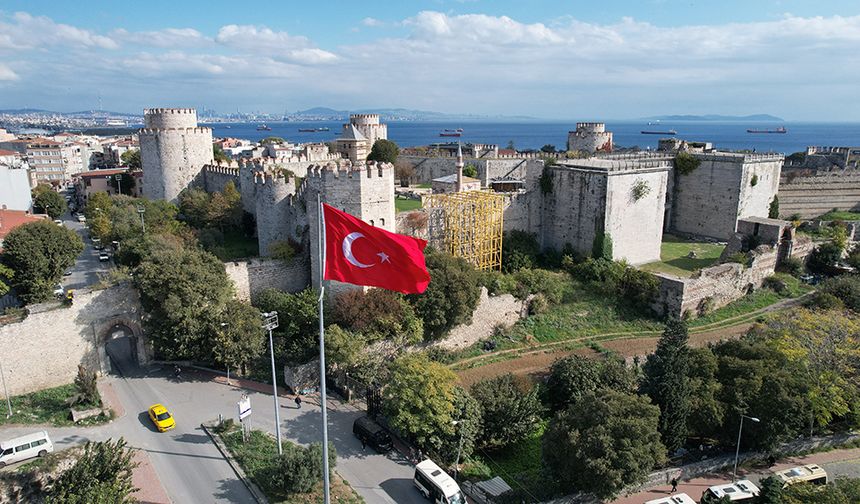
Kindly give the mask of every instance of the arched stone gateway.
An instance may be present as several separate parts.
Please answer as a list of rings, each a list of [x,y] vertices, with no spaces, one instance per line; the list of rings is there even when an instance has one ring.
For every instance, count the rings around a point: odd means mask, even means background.
[[[120,318],[109,321],[105,321],[103,325],[107,326],[100,332],[98,351],[100,370],[102,374],[122,372],[146,364],[149,360],[145,337],[140,327],[136,321]]]

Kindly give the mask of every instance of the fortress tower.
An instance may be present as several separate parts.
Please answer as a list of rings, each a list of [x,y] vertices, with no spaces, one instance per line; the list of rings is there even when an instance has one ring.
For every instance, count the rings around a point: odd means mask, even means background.
[[[139,136],[143,174],[143,195],[150,199],[162,199],[175,202],[179,193],[194,182],[200,173],[203,166],[213,162],[212,133],[210,128],[198,127],[196,110],[181,108],[144,109],[144,128],[139,131]]]
[[[353,125],[368,141],[368,150],[371,149],[376,140],[383,139],[387,139],[387,125],[380,123],[380,118],[379,114],[351,114],[349,124]],[[344,125],[344,133],[346,130],[348,125]]]
[[[568,151],[582,151],[590,153],[599,151],[604,152],[611,152],[613,147],[613,141],[612,132],[605,131],[605,124],[596,122],[582,122],[577,124],[575,131],[570,131],[568,135],[567,148]]]

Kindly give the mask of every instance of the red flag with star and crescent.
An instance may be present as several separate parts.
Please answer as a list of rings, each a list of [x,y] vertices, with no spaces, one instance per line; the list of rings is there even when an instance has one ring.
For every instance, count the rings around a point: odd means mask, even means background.
[[[326,247],[324,279],[345,282],[357,285],[378,287],[403,293],[424,293],[430,281],[430,276],[427,270],[423,251],[428,243],[424,240],[391,232],[371,225],[351,215],[323,203]]]

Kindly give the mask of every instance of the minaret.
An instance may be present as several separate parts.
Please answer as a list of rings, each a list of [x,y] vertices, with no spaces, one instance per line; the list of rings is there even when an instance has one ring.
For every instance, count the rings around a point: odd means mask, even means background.
[[[454,192],[461,192],[463,187],[463,173],[464,163],[462,151],[460,142],[458,142],[458,148],[456,166],[457,170],[456,191]]]

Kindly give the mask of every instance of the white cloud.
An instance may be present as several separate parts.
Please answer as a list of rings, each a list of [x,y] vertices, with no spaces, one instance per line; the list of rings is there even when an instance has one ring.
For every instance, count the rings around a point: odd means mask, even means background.
[[[6,65],[0,62],[0,81],[12,81],[19,80],[20,77],[10,68]]]
[[[307,37],[291,35],[283,31],[274,31],[267,27],[261,27],[250,25],[238,25],[232,24],[221,27],[215,39],[218,43],[227,47],[262,57],[271,57],[276,59],[299,64],[315,64],[332,62],[338,58],[335,54],[315,47]]]
[[[145,46],[171,48],[181,47],[183,48],[209,45],[214,41],[210,38],[205,36],[200,32],[192,28],[168,28],[161,30],[153,31],[131,32],[121,28],[110,32],[110,35],[113,39]]]
[[[384,26],[384,22],[378,19],[371,17],[365,17],[362,21],[362,25],[366,26],[367,27],[379,27]]]
[[[33,16],[24,12],[16,12],[9,21],[0,21],[0,49],[31,49],[52,46],[64,46],[109,49],[115,49],[119,46],[111,38],[65,24],[57,23],[45,16]]]

